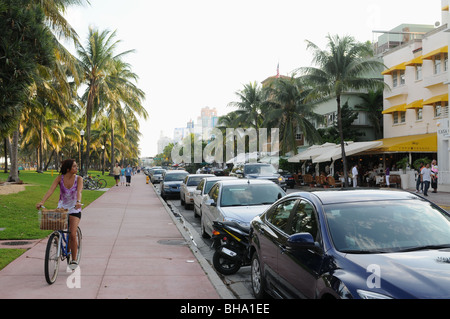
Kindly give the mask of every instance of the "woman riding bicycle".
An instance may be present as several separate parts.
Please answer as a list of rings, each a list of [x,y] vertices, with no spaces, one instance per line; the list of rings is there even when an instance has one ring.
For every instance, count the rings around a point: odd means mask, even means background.
[[[67,159],[62,164],[60,174],[54,181],[48,191],[44,196],[42,201],[36,204],[37,209],[44,205],[45,201],[53,194],[57,186],[60,185],[60,196],[58,204],[58,208],[63,208],[68,210],[69,216],[69,248],[71,252],[71,256],[77,256],[77,230],[81,217],[81,209],[82,205],[81,203],[83,184],[83,177],[76,175],[78,171],[78,167],[74,159]],[[69,264],[76,266],[77,264],[76,260],[71,260]]]

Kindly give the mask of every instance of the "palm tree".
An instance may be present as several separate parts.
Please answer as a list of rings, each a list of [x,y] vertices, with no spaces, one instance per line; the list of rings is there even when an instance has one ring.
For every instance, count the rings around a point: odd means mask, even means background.
[[[116,123],[123,136],[126,132],[127,114],[133,113],[147,119],[149,115],[141,103],[145,97],[145,93],[134,84],[138,81],[138,76],[132,72],[129,64],[119,60],[114,60],[114,66],[112,73],[105,78],[106,85],[102,87],[99,93],[102,97],[101,107],[110,120],[111,148],[113,150],[115,146],[114,142]],[[110,172],[112,173],[115,161],[114,151],[111,151],[111,165]]]
[[[259,128],[263,121],[262,109],[264,101],[264,97],[262,89],[256,82],[255,82],[244,85],[244,89],[235,93],[239,100],[240,101],[230,102],[227,106],[232,106],[237,108],[236,113],[238,115],[235,122],[242,123],[247,123],[248,127],[254,128],[256,130],[256,134],[257,138],[256,145],[259,146]]]
[[[384,83],[383,79],[374,77],[373,74],[379,74],[384,66],[382,62],[373,58],[373,52],[370,46],[366,43],[357,43],[352,36],[340,37],[327,35],[328,42],[327,46],[329,51],[321,50],[318,46],[307,40],[307,49],[313,50],[313,61],[318,67],[307,67],[299,68],[299,71],[303,74],[302,78],[311,84],[313,94],[330,98],[335,98],[337,103],[337,117],[341,148],[341,152],[344,168],[345,186],[348,186],[348,181],[347,162],[345,153],[341,115],[341,96],[345,91],[354,90],[373,89],[383,87]]]
[[[100,108],[101,101],[100,96],[100,92],[109,92],[107,79],[110,74],[114,72],[115,65],[114,61],[119,60],[125,55],[133,51],[126,51],[116,55],[115,50],[119,42],[115,40],[116,32],[111,32],[107,30],[101,32],[96,29],[89,28],[88,44],[84,47],[78,43],[77,48],[77,53],[79,57],[79,63],[82,69],[84,81],[87,87],[82,98],[85,102],[86,112],[86,142],[87,154],[89,153],[92,118],[94,112]],[[84,162],[87,170],[89,166],[89,156],[84,156]]]
[[[321,141],[320,135],[309,120],[318,119],[318,115],[313,110],[315,105],[306,99],[310,96],[311,89],[292,76],[291,78],[281,78],[277,79],[267,88],[268,102],[271,107],[268,110],[265,123],[272,127],[278,127],[280,131],[280,144],[282,153],[284,154],[290,151],[297,153],[296,135],[298,127],[302,131],[305,138],[309,143],[317,143]]]

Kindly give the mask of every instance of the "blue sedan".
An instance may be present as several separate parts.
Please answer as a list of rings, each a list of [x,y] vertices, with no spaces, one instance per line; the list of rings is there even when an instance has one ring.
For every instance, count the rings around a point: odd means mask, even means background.
[[[332,191],[302,192],[291,194],[277,201],[261,215],[255,218],[251,224],[252,263],[251,268],[252,285],[255,296],[261,298],[268,294],[276,298],[343,298],[348,299],[435,298],[450,298],[450,216],[447,212],[425,199],[412,193],[394,190],[334,190]]]

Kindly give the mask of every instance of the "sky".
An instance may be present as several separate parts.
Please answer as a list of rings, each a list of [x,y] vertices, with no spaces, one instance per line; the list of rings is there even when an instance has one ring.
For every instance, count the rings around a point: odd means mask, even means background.
[[[227,105],[237,100],[236,92],[242,90],[245,84],[256,82],[260,83],[268,77],[276,75],[278,64],[281,75],[290,75],[298,68],[312,65],[312,57],[306,46],[306,40],[313,42],[322,49],[326,49],[326,35],[352,36],[358,41],[368,41],[375,42],[380,34],[372,31],[388,31],[403,23],[433,25],[441,20],[441,0],[433,0],[426,2],[415,0],[341,0],[304,1],[298,0],[138,0],[90,0],[90,5],[69,8],[66,17],[70,25],[75,29],[84,45],[87,39],[89,27],[105,30],[116,31],[116,39],[121,41],[116,53],[132,50],[136,50],[125,57],[125,61],[131,64],[133,72],[140,76],[137,85],[147,94],[143,104],[149,115],[147,120],[140,119],[141,140],[140,145],[141,157],[155,156],[157,152],[157,142],[162,133],[172,139],[174,128],[185,127],[188,121],[197,119],[202,107],[216,108],[220,117],[235,109]]]

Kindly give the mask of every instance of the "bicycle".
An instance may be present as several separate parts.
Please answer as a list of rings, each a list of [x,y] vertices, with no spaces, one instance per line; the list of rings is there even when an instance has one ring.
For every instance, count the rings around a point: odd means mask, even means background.
[[[41,229],[53,230],[53,232],[50,236],[47,243],[45,255],[44,266],[45,277],[48,284],[52,284],[56,281],[59,271],[60,260],[64,262],[65,258],[70,269],[70,261],[71,253],[68,246],[69,242],[69,215],[67,211],[63,209],[47,210],[42,206],[39,212],[41,217]],[[78,247],[76,259],[75,259],[78,265],[81,257],[82,241],[82,234],[79,226],[77,229],[77,245]]]
[[[100,178],[100,175],[95,176],[97,177],[91,177],[93,181],[97,183],[97,185],[98,189],[103,188],[105,188],[107,185],[107,183],[105,179]]]
[[[85,189],[92,190],[96,190],[101,188],[105,188],[107,184],[106,180],[98,178],[101,176],[99,175],[96,176],[98,177],[93,177],[89,175],[90,176],[83,177],[83,186]]]

